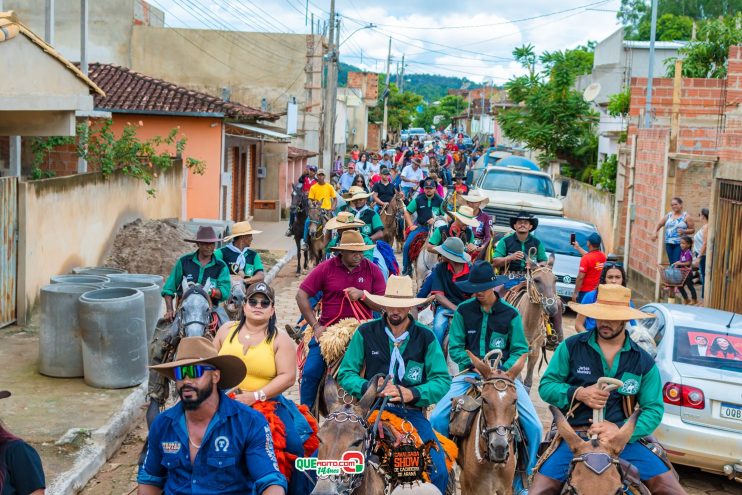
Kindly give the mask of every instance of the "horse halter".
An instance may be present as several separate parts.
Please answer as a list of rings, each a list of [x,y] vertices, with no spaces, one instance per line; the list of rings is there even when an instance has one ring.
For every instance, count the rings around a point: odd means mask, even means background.
[[[211,312],[212,304],[211,298],[201,286],[197,285],[194,285],[185,291],[180,299],[180,303],[177,312],[179,313],[183,311],[183,304],[187,297],[193,294],[201,295],[208,303],[208,308],[206,312],[206,321],[204,322],[197,320],[193,320],[185,322],[181,322],[180,326],[182,330],[193,324],[202,324],[206,328],[209,324],[209,313]]]
[[[325,422],[333,422],[341,424],[347,422],[356,423],[363,427],[365,432],[364,437],[364,450],[363,448],[364,457],[367,461],[372,441],[370,428],[366,418],[356,414],[350,409],[350,404],[346,402],[344,407],[340,410],[334,411],[327,416]],[[363,480],[364,473],[352,474],[343,473],[337,476],[333,475],[326,477],[337,484],[336,480],[349,481],[346,486],[340,485],[342,487],[339,491],[341,495],[351,495],[355,490],[359,488]]]
[[[549,298],[544,297],[542,293],[536,287],[533,281],[533,274],[541,272],[552,272],[551,268],[544,266],[540,266],[534,269],[527,269],[526,274],[526,283],[528,296],[531,303],[546,306],[553,306],[556,302],[558,296],[549,297]]]
[[[477,461],[480,463],[487,461],[497,464],[506,462],[509,456],[509,450],[504,461],[497,461],[490,459],[489,450],[485,450],[484,456],[481,455],[480,438],[486,440],[493,434],[504,437],[508,444],[512,441],[515,434],[518,430],[518,416],[517,407],[513,422],[509,425],[496,425],[489,428],[480,407],[476,420],[477,428],[481,430],[479,434],[475,436],[475,447],[474,449]],[[513,380],[507,377],[496,377],[478,381],[474,384],[479,388],[490,383],[499,392],[504,392],[511,388],[517,390]]]
[[[592,472],[599,476],[606,472],[611,466],[615,465],[618,470],[619,474],[623,479],[623,474],[620,468],[620,463],[618,459],[606,453],[596,452],[589,452],[573,458],[570,464],[570,469],[563,489],[561,494],[574,495],[581,495],[571,482],[571,478],[574,468],[577,463],[583,463]],[[612,495],[619,495],[625,492],[622,484]]]

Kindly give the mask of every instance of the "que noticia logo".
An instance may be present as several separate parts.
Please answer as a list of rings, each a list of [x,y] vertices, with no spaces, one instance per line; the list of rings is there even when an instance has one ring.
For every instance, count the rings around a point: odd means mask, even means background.
[[[306,471],[315,470],[318,477],[336,476],[342,474],[358,474],[364,471],[365,462],[363,453],[356,451],[350,451],[343,453],[341,460],[322,460],[315,458],[300,457],[295,460],[295,466],[298,471]]]

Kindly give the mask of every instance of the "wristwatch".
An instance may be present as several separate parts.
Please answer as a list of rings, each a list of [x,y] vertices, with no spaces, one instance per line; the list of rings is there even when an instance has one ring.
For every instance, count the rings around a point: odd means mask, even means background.
[[[254,392],[254,397],[256,401],[258,401],[262,402],[266,401],[267,397],[264,391],[261,388],[261,390]]]

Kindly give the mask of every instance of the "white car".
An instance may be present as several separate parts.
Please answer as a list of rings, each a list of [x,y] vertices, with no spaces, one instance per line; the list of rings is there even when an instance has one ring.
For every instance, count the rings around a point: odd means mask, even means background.
[[[657,346],[656,362],[662,378],[665,413],[655,435],[665,447],[671,462],[695,467],[742,481],[742,315],[700,307],[651,303],[641,310],[655,314],[657,319],[640,320],[640,324],[653,336]]]

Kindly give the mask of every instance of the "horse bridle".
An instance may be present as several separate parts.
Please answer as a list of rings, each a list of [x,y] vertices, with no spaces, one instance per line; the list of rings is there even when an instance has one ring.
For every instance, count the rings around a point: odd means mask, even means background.
[[[356,423],[363,427],[365,432],[364,437],[364,445],[363,447],[364,459],[367,460],[371,449],[372,438],[372,432],[367,419],[355,413],[349,408],[349,404],[346,403],[346,406],[339,410],[334,411],[327,416],[325,422],[331,421],[342,424],[347,422]],[[342,490],[341,495],[350,495],[362,484],[364,473],[352,474],[345,473],[338,476],[327,476],[332,479],[350,477],[350,482],[347,487]]]
[[[623,475],[618,458],[610,456],[609,454],[600,452],[589,452],[575,457],[571,460],[570,467],[563,489],[561,493],[569,495],[581,495],[571,483],[571,477],[576,464],[582,462],[594,473],[599,476],[608,470],[614,464],[617,468],[620,476],[623,482]],[[619,495],[625,492],[623,484],[611,495]],[[602,461],[600,463],[596,462],[598,458]]]
[[[179,314],[183,309],[183,303],[186,299],[186,298],[192,294],[196,294],[201,296],[208,302],[208,308],[206,314],[206,323],[196,320],[186,322],[180,321],[180,331],[184,331],[189,326],[193,324],[203,324],[205,328],[209,325],[208,318],[209,320],[209,315],[212,309],[212,302],[210,297],[202,287],[198,285],[194,285],[184,292],[180,299],[180,302],[177,311]]]
[[[512,441],[515,434],[518,430],[518,416],[517,407],[513,422],[509,425],[496,425],[489,428],[486,422],[486,418],[484,418],[484,428],[482,428],[482,419],[484,415],[481,407],[476,420],[477,428],[482,431],[475,437],[475,452],[476,458],[479,463],[483,463],[487,461],[494,463],[499,463],[490,459],[488,450],[485,450],[484,458],[481,454],[480,438],[487,439],[493,433],[499,436],[505,437],[508,444]],[[498,377],[475,381],[475,385],[479,388],[491,383],[498,392],[503,392],[510,388],[516,390],[515,381],[507,377]]]
[[[526,283],[528,296],[531,303],[540,305],[551,306],[555,304],[558,296],[546,298],[535,286],[533,282],[533,274],[543,271],[553,272],[548,266],[540,266],[532,270],[527,268],[526,275]]]

